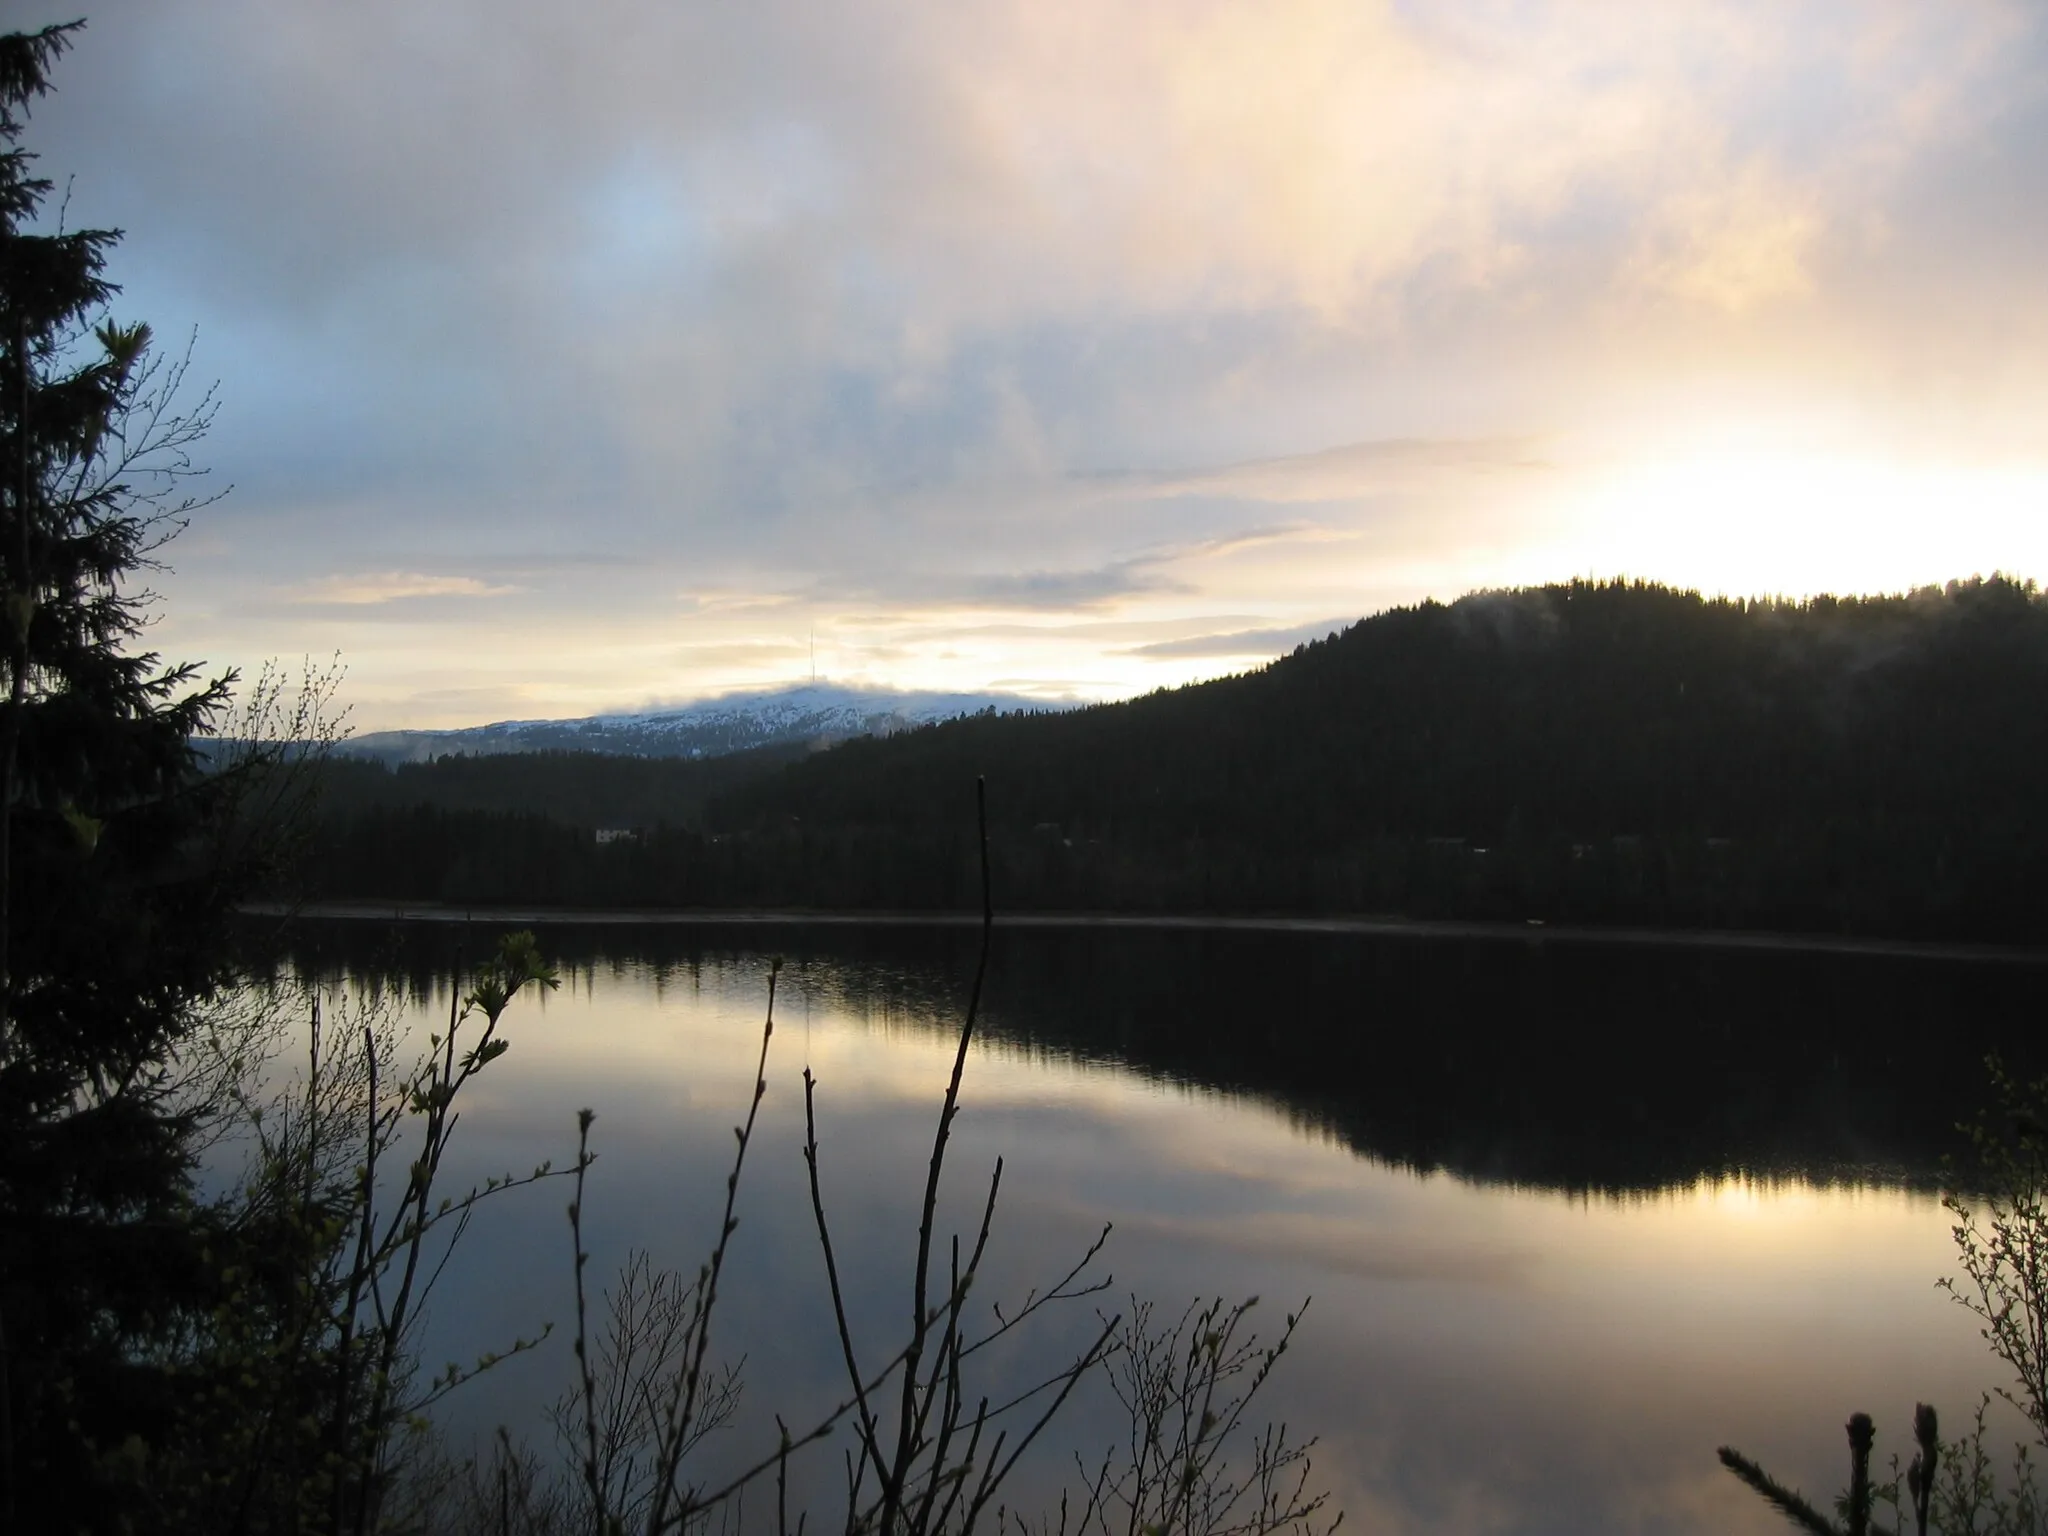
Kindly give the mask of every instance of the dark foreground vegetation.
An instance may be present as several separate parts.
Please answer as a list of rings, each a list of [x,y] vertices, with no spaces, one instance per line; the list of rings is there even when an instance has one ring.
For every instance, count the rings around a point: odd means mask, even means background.
[[[971,907],[976,877],[963,787],[985,773],[997,794],[992,858],[1008,904],[1019,909],[1386,912],[1418,916],[1757,928],[2017,942],[2048,940],[2048,709],[2048,601],[2030,585],[1994,577],[1894,597],[1738,602],[1642,584],[1577,582],[1390,611],[1243,676],[1072,713],[976,717],[806,756],[671,763],[563,755],[449,760],[391,772],[366,764],[336,764],[315,867],[328,897],[596,905],[925,909]]]

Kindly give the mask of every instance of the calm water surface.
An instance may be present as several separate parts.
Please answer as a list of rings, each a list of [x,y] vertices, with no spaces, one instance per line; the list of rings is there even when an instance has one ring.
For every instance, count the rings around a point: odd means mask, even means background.
[[[1904,1450],[1915,1398],[1936,1401],[1954,1424],[1999,1377],[1966,1316],[1934,1289],[1952,1250],[1934,1182],[1955,1121],[1976,1107],[1986,1049],[2029,1060],[2040,972],[2022,967],[1282,935],[1042,932],[1000,935],[948,1170],[950,1226],[969,1229],[996,1158],[1007,1162],[984,1293],[1009,1300],[1063,1272],[1107,1222],[1106,1292],[1051,1319],[997,1367],[1016,1374],[1077,1349],[1100,1307],[1258,1294],[1267,1329],[1313,1298],[1264,1411],[1320,1438],[1316,1469],[1358,1530],[1398,1532],[1767,1532],[1781,1524],[1717,1465],[1715,1446],[1732,1441],[1817,1496],[1845,1480],[1841,1424],[1856,1409],[1877,1417],[1881,1452]],[[716,1343],[746,1365],[747,1409],[710,1461],[772,1443],[772,1414],[800,1422],[843,1391],[801,1160],[803,1068],[817,1075],[828,1201],[859,1334],[877,1359],[900,1341],[925,1158],[974,956],[972,935],[950,930],[546,929],[562,990],[507,1015],[512,1052],[465,1092],[458,1178],[571,1157],[577,1108],[598,1111],[585,1232],[599,1278],[636,1247],[692,1271],[706,1251],[758,1048],[772,942],[785,957],[758,1140],[752,1153]],[[486,1212],[453,1261],[434,1315],[430,1359],[460,1358],[573,1316],[565,1185],[516,1193]],[[446,971],[459,945],[481,954],[486,933],[354,923],[302,932],[292,962],[308,973],[400,990],[424,1016],[446,1012]],[[545,1446],[542,1405],[567,1385],[573,1362],[559,1333],[453,1401],[447,1422],[459,1440],[503,1421]],[[1048,1500],[1076,1450],[1106,1444],[1115,1422],[1098,1399],[1077,1403],[1019,1491]],[[836,1449],[812,1474],[832,1487]]]

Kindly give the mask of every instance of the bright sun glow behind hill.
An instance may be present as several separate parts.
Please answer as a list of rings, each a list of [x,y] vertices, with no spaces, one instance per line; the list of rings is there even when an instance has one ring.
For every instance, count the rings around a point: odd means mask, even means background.
[[[1999,570],[2024,576],[2048,571],[2048,469],[2015,466],[1977,467],[1789,454],[1718,457],[1704,454],[1618,468],[1601,476],[1582,503],[1577,534],[1599,574],[1624,573],[1730,595],[1884,592]]]

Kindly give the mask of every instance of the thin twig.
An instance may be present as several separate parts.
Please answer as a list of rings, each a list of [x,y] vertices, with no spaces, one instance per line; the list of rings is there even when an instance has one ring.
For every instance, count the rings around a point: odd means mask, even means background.
[[[808,1066],[804,1071],[806,1134],[804,1155],[807,1166],[813,1215],[827,1271],[828,1285],[837,1333],[857,1408],[863,1467],[871,1460],[878,1476],[886,1475],[877,1436],[877,1425],[857,1361],[828,1221],[822,1201],[815,1108],[816,1080]]]
[[[577,1328],[573,1351],[579,1370],[584,1409],[585,1451],[583,1462],[584,1480],[591,1499],[592,1531],[602,1534],[609,1525],[605,1494],[598,1475],[595,1384],[588,1352],[587,1302],[584,1272],[590,1255],[583,1249],[581,1219],[590,1156],[588,1150],[589,1131],[596,1114],[587,1107],[578,1112],[579,1146],[575,1172],[575,1194],[568,1211],[572,1232],[574,1282]]]
[[[880,1525],[884,1533],[893,1531],[909,1469],[916,1452],[914,1440],[918,1417],[915,1379],[933,1318],[927,1311],[932,1234],[945,1156],[958,1103],[964,1069],[976,1028],[991,947],[994,919],[989,868],[985,778],[976,778],[976,792],[983,917],[977,967],[933,1143],[922,1204],[913,1285],[910,1358],[899,1404],[897,1446],[883,1491]]]
[[[734,1215],[739,1184],[760,1106],[767,1089],[765,1072],[774,1026],[774,1008],[781,961],[777,960],[770,967],[768,1001],[752,1094],[744,1123],[734,1129],[737,1143],[733,1166],[728,1176],[719,1235],[699,1287],[689,1335],[694,1348],[686,1370],[679,1380],[657,1448],[658,1471],[654,1505],[649,1520],[649,1532],[658,1533],[664,1529],[669,1499],[679,1493],[674,1483],[683,1452],[687,1448],[718,1290],[718,1284],[738,1221]],[[700,1504],[692,1498],[679,1497],[678,1522],[685,1520]]]

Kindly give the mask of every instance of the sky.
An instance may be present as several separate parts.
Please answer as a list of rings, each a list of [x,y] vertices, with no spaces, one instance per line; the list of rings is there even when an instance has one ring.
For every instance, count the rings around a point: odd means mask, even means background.
[[[438,727],[629,709],[805,680],[1107,699],[1240,670],[1384,607],[1496,586],[1622,574],[1737,595],[1897,590],[1995,570],[2048,578],[2048,8],[2029,1],[1702,0],[890,0],[105,0],[60,64],[23,141],[68,191],[67,225],[121,227],[115,311],[190,360],[188,399],[217,380],[218,416],[196,456],[222,490],[168,551],[153,647],[220,667],[340,657],[356,728]]]

